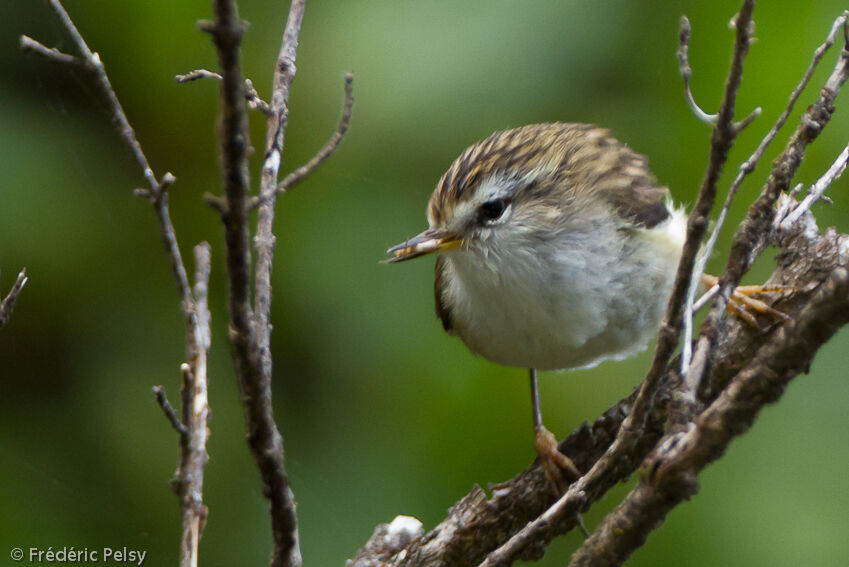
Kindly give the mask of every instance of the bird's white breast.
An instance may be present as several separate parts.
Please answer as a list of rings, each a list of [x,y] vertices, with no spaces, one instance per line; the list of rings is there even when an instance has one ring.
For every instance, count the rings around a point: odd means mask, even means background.
[[[682,211],[673,211],[669,219],[651,229],[624,229],[612,218],[603,216],[593,220],[579,230],[569,230],[548,241],[522,241],[531,236],[519,234],[483,248],[459,250],[445,254],[443,301],[450,311],[453,329],[473,352],[499,364],[536,369],[570,369],[590,367],[609,359],[623,359],[643,350],[656,331],[670,292],[685,235],[686,220]]]

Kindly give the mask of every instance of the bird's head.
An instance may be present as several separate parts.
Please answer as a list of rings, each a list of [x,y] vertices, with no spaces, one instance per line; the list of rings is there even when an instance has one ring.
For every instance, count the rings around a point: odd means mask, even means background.
[[[661,191],[647,167],[645,159],[611,137],[606,130],[583,124],[548,123],[533,125],[495,133],[465,150],[443,175],[432,194],[427,211],[429,229],[389,249],[390,263],[404,261],[431,253],[464,250],[487,256],[500,251],[552,240],[565,231],[576,229],[606,215],[617,214],[626,223],[635,220],[646,226],[652,226],[667,216],[667,211],[656,191]]]

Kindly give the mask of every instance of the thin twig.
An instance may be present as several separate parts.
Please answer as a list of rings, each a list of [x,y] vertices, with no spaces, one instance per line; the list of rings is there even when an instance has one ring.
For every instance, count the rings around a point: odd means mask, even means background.
[[[825,40],[814,52],[812,60],[801,79],[790,95],[786,107],[767,134],[761,141],[753,153],[741,164],[729,189],[722,207],[717,217],[714,227],[694,268],[692,281],[687,296],[687,307],[685,311],[685,334],[682,347],[681,374],[687,377],[692,354],[691,346],[693,325],[692,318],[695,311],[693,303],[700,281],[708,260],[713,252],[733,201],[745,177],[754,171],[757,164],[792,112],[798,99],[807,86],[816,68],[829,48],[834,44],[838,32],[846,26],[849,11],[846,11],[834,21]],[[687,378],[690,389],[695,387],[691,379]]]
[[[105,99],[109,110],[123,140],[131,152],[148,183],[148,187],[135,192],[146,197],[154,205],[160,225],[160,231],[168,253],[169,262],[180,294],[184,314],[187,318],[191,317],[191,295],[187,276],[180,253],[174,229],[169,217],[167,205],[167,189],[176,179],[169,171],[165,173],[160,182],[156,177],[129,122],[105,71],[104,66],[98,54],[91,51],[70,17],[58,0],[50,0],[49,4],[81,55],[86,69],[91,73],[98,88]],[[54,58],[59,62],[68,63],[64,58]]]
[[[776,219],[779,230],[785,231],[790,229],[813,204],[823,198],[825,192],[835,180],[839,178],[844,171],[849,160],[849,144],[847,144],[827,171],[812,185],[804,199],[799,203],[795,207],[792,211],[788,212],[785,217],[777,217]]]
[[[184,74],[178,74],[174,76],[176,83],[184,83],[204,79],[220,80],[223,78],[220,74],[204,69],[196,69]]]
[[[274,420],[271,385],[272,364],[271,347],[271,277],[275,239],[273,231],[276,199],[272,195],[275,191],[284,148],[289,112],[288,105],[291,87],[296,73],[296,59],[300,30],[305,8],[305,0],[292,0],[289,11],[272,79],[272,89],[269,104],[264,159],[261,173],[259,193],[260,197],[271,196],[258,207],[256,234],[254,240],[257,257],[255,272],[254,306],[255,352],[254,364],[258,367],[251,384],[245,384],[245,391],[252,396],[246,408],[251,425],[262,435],[251,442],[251,447],[261,472],[271,504],[272,530],[275,546],[272,562],[273,567],[300,567],[302,561],[299,543],[298,524],[295,501],[285,466],[283,439]]]
[[[252,82],[249,78],[245,78],[245,97],[251,110],[258,110],[267,116],[270,116],[271,110],[269,104],[260,97]]]
[[[325,144],[308,162],[289,173],[283,180],[279,182],[273,195],[278,196],[284,193],[311,174],[314,170],[334,152],[340,144],[348,128],[352,114],[354,100],[352,95],[353,81],[353,73],[345,73],[345,95],[342,113],[336,129]],[[271,194],[264,197],[255,197],[251,203],[252,208],[258,207],[262,201],[270,199]]]
[[[683,80],[685,93],[685,100],[696,118],[707,125],[715,126],[719,117],[719,114],[708,114],[696,103],[691,90],[690,83],[692,76],[692,69],[689,63],[689,45],[691,34],[691,25],[686,15],[682,15],[680,26],[679,41],[679,49],[677,53],[679,64],[679,69]],[[740,121],[732,124],[733,128],[739,133],[761,114],[762,109],[757,106],[747,117]],[[736,20],[732,20],[732,25],[736,27]]]
[[[161,408],[166,418],[172,427],[180,436],[181,440],[188,437],[188,430],[185,425],[181,422],[176,411],[167,398],[164,386],[160,385],[152,386],[152,391],[158,404]]]
[[[49,0],[49,4],[72,40],[85,62],[85,66],[93,73],[97,86],[106,99],[108,107],[119,129],[120,134],[131,151],[148,183],[151,194],[150,199],[155,200],[164,189],[156,178],[117,97],[105,71],[104,66],[98,54],[91,51],[80,33],[59,0]]]
[[[686,15],[682,15],[680,23],[679,46],[677,53],[679,64],[679,69],[684,83],[685,99],[691,110],[698,120],[711,126],[715,125],[718,118],[718,114],[709,114],[702,110],[695,101],[691,90],[690,83],[692,76],[692,69],[689,63],[689,44],[691,36],[691,26],[689,20]]]
[[[20,292],[26,284],[28,280],[26,273],[26,269],[25,267],[18,275],[15,282],[6,297],[4,298],[0,294],[0,328],[2,328],[8,321],[15,306]]]
[[[250,79],[245,78],[245,87],[244,94],[249,106],[253,110],[259,110],[268,116],[270,110],[268,105],[259,95]],[[184,74],[179,74],[175,75],[175,81],[180,84],[202,79],[223,80],[220,74],[204,69],[197,69]]]
[[[86,63],[84,59],[65,53],[55,48],[49,48],[43,44],[26,35],[20,36],[20,48],[25,52],[31,52],[59,63],[78,66],[85,67]]]

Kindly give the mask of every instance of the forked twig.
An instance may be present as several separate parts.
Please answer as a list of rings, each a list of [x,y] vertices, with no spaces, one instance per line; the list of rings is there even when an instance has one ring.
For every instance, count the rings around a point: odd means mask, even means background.
[[[281,181],[277,185],[273,195],[278,196],[284,193],[308,176],[338,148],[349,126],[353,108],[353,73],[345,73],[345,95],[342,112],[337,128],[321,149],[306,163],[291,172]],[[251,202],[251,207],[256,208],[264,201],[270,199],[272,195],[267,195],[260,197],[255,197]]]
[[[823,199],[825,191],[830,187],[833,182],[841,176],[845,169],[849,160],[849,144],[847,144],[826,172],[812,185],[804,199],[800,202],[791,210],[782,215],[776,215],[776,224],[779,230],[785,231],[790,229],[814,203]]]

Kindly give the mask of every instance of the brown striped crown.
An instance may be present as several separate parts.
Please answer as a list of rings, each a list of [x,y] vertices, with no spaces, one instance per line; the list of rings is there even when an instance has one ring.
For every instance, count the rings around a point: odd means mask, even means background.
[[[555,200],[561,203],[580,202],[594,193],[612,206],[622,218],[640,226],[652,228],[670,215],[665,202],[669,190],[658,185],[648,166],[647,159],[613,138],[608,131],[591,125],[572,123],[543,123],[495,133],[465,150],[442,176],[431,197],[428,208],[428,216],[431,226],[447,226],[458,204],[473,197],[483,181],[492,178],[521,179],[540,179],[526,187],[518,187],[517,199],[534,197]]]

